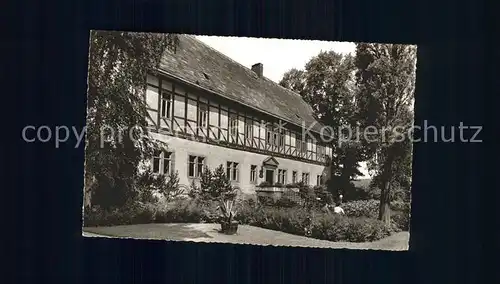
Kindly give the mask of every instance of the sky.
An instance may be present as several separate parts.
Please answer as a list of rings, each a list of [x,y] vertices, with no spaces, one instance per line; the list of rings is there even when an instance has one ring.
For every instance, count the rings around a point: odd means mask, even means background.
[[[262,63],[264,76],[277,83],[280,81],[284,73],[292,68],[303,69],[307,62],[321,51],[328,51],[333,50],[339,53],[355,53],[355,44],[347,42],[333,42],[321,41],[299,40],[256,38],[230,37],[202,36],[195,36],[200,40],[215,49],[229,57],[235,61],[249,68],[256,63]]]

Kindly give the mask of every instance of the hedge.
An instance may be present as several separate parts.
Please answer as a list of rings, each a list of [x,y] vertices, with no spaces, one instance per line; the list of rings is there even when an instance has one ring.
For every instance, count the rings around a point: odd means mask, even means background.
[[[301,208],[280,208],[258,207],[243,207],[236,218],[240,223],[284,232],[292,234],[304,235],[306,230],[309,226],[311,233],[311,237],[324,240],[335,241],[366,242],[380,239],[390,235],[392,230],[384,225],[381,221],[369,218],[359,218],[328,214],[314,211],[311,224],[308,218],[312,214]]]
[[[362,200],[347,202],[341,205],[346,215],[350,217],[358,217],[377,218],[379,211],[379,200]],[[402,230],[407,231],[409,230],[410,214],[410,202],[391,202],[391,217],[395,230]]]
[[[252,201],[241,202],[236,218],[240,223],[297,235],[304,235],[309,232],[308,236],[319,239],[334,241],[364,242],[377,240],[389,236],[393,230],[387,227],[380,221],[373,218],[355,217],[327,214],[319,211],[311,212],[299,207],[284,208],[261,206]],[[120,210],[116,209],[105,212],[97,208],[92,212],[86,212],[84,226],[108,226],[129,224],[150,223],[218,223],[218,216],[215,203],[205,202],[193,202],[189,200],[180,200],[162,206],[144,205],[132,205]]]

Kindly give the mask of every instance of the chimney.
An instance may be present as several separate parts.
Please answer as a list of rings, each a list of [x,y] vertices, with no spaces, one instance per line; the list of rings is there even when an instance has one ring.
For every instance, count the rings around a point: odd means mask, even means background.
[[[262,78],[263,76],[263,64],[261,63],[257,63],[253,65],[252,64],[251,70],[256,73],[259,78]]]

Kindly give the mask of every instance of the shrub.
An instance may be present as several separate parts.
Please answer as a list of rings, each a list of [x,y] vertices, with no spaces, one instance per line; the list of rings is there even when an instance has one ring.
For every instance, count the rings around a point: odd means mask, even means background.
[[[303,205],[303,201],[298,193],[294,192],[290,190],[285,190],[281,195],[279,198],[273,198],[272,196],[266,195],[261,195],[257,196],[257,200],[260,205],[266,206],[281,207],[285,208],[298,207]]]
[[[289,208],[301,206],[298,200],[292,196],[290,195],[285,195],[281,197],[274,202],[273,206],[285,208]]]
[[[203,213],[203,209],[199,207],[196,203],[189,200],[179,200],[170,203],[162,210],[158,211],[155,217],[155,222],[160,223],[199,223],[202,219]]]
[[[367,242],[378,240],[390,235],[391,230],[383,224],[385,223],[378,220],[369,218],[356,218],[334,215],[324,214],[319,218],[315,218],[313,223],[312,236],[321,239],[333,241]]]
[[[301,181],[302,182],[298,183],[299,195],[304,202],[305,207],[310,208],[316,207],[315,206],[317,202],[317,197],[314,189],[311,187],[305,184]]]
[[[260,187],[270,187],[271,185],[272,184],[266,181],[264,181],[262,182],[257,186]]]
[[[273,206],[275,203],[275,199],[274,201],[273,197],[265,195],[259,195],[257,198],[258,203],[262,205],[269,206]]]
[[[240,223],[256,226],[268,229],[277,230],[284,232],[295,234],[303,235],[309,214],[303,209],[299,208],[290,210],[278,208],[257,206],[242,206],[239,211],[239,213],[236,218]]]
[[[334,241],[340,241],[347,240],[347,220],[349,219],[338,215],[323,214],[325,215],[318,216],[313,220],[312,233],[312,237],[319,239]]]
[[[261,218],[262,214],[261,209],[262,211],[262,205],[256,203],[252,200],[245,200],[240,203],[238,217],[237,215],[236,220],[243,224],[256,224],[259,219]]]
[[[347,216],[352,217],[364,217],[377,218],[379,210],[379,201],[375,200],[357,200],[359,201],[354,201],[343,203],[341,206]]]
[[[357,242],[374,241],[389,235],[391,228],[386,227],[382,222],[372,218],[362,217],[354,217],[328,214],[300,206],[290,207],[275,207],[265,206],[250,199],[239,201],[236,206],[238,210],[235,220],[241,223],[298,235],[306,235],[307,230],[315,238],[333,241],[346,241]],[[218,202],[197,199],[193,200],[178,199],[165,205],[150,205],[138,203],[130,204],[123,208],[103,211],[98,207],[93,207],[90,212],[86,209],[84,226],[106,226],[158,222],[156,223],[198,223],[202,222],[217,223],[220,219],[220,215],[217,209]],[[400,214],[394,214],[394,224],[401,228],[406,228],[409,219]]]
[[[205,166],[202,174],[200,180],[200,186],[196,186],[194,182],[192,183],[191,188],[189,195],[191,198],[198,199],[209,200],[213,201],[222,199],[229,200],[233,200],[236,196],[236,191],[226,175],[223,165],[219,165],[213,172],[206,166]]]
[[[345,214],[350,217],[359,217],[378,218],[379,208],[379,204],[380,204],[378,200],[359,200],[342,204]],[[391,217],[393,225],[393,230],[396,231],[402,230],[406,231],[409,229],[410,213],[410,202],[391,202]]]
[[[236,219],[241,223],[298,235],[305,235],[308,228],[311,228],[311,236],[315,238],[333,241],[344,241],[361,242],[378,240],[389,235],[392,229],[386,227],[382,222],[374,219],[366,218],[356,218],[337,215],[326,214],[308,210],[300,207],[288,208],[280,208],[256,205],[250,206],[245,204],[239,209],[239,213]],[[309,218],[312,217],[312,225]]]
[[[393,222],[397,228],[404,231],[408,231],[409,230],[410,220],[410,205],[409,203],[405,203],[401,202],[403,203],[396,203],[393,209],[391,216]]]
[[[154,207],[149,205],[136,202],[137,203],[129,203],[121,208],[113,208],[106,210],[104,210],[98,206],[94,206],[84,211],[84,226],[88,227],[91,226],[113,226],[122,225],[139,224],[152,223],[155,218],[156,211]]]
[[[168,175],[167,181],[164,186],[160,187],[159,192],[164,195],[165,199],[168,201],[178,198],[184,194],[185,194],[184,190],[179,184],[179,178],[177,170],[176,172],[173,172]]]
[[[392,203],[391,201],[391,209],[395,211],[405,211],[410,212],[410,202],[397,201],[393,201]]]
[[[155,203],[159,200],[154,196],[153,192],[157,192],[163,195],[167,201],[168,200],[178,197],[183,193],[179,186],[179,180],[177,171],[168,175],[159,174],[155,174],[149,169],[139,174],[135,182],[135,186],[137,194],[134,198],[134,200],[144,203]]]
[[[314,193],[316,197],[317,207],[322,207],[327,204],[331,204],[333,202],[333,198],[332,194],[328,191],[327,190],[326,186],[322,185],[318,186],[313,187]],[[319,200],[317,199],[318,197],[319,199]]]

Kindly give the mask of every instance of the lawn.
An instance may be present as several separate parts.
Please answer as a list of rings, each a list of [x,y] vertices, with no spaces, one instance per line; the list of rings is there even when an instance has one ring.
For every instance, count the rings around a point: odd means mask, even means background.
[[[362,249],[399,250],[408,250],[409,232],[401,232],[381,240],[373,242],[358,243],[348,242],[335,242],[294,235],[247,225],[240,225],[237,234],[230,236],[219,233],[220,225],[216,224],[140,224],[138,225],[129,225],[106,227],[88,227],[84,228],[84,236],[95,237],[101,236],[116,237],[122,237],[140,239],[158,239],[182,241],[232,243],[262,245],[293,246],[304,247],[337,248]]]

